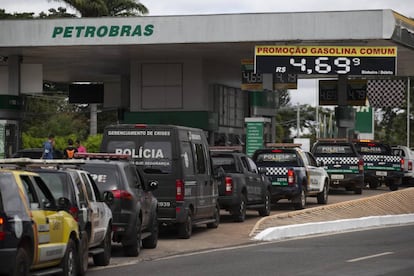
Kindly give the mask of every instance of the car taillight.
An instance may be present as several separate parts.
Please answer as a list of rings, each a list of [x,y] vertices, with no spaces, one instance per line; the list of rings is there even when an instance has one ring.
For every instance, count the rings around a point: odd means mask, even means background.
[[[177,179],[176,182],[176,201],[184,201],[184,184],[183,180],[179,179]]]
[[[364,169],[364,164],[363,159],[359,159],[358,164],[358,169],[360,173],[363,173]]]
[[[225,177],[225,194],[227,195],[231,195],[233,191],[233,185],[232,178],[230,177]]]
[[[404,171],[404,166],[405,160],[401,158],[400,161],[400,167],[401,171]]]
[[[5,238],[5,233],[3,229],[4,224],[4,220],[3,217],[0,217],[0,240],[4,240]]]
[[[132,200],[133,196],[132,194],[127,191],[123,190],[112,190],[112,192],[114,196],[114,198],[119,199]]]
[[[408,164],[408,169],[410,172],[413,168],[413,166],[412,161],[409,161]]]
[[[287,174],[288,180],[288,185],[290,186],[295,184],[295,174],[293,169],[289,169]]]
[[[69,212],[73,217],[77,222],[79,219],[79,209],[76,207],[71,207],[69,208]]]

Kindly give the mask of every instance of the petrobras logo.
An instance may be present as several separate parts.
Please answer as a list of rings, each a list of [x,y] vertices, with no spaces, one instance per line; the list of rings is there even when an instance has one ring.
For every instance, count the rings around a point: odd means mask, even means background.
[[[108,25],[94,26],[79,25],[69,26],[54,26],[52,34],[52,38],[92,38],[131,37],[147,37],[153,35],[154,31],[154,25],[150,24],[145,25],[141,25],[114,25],[106,26]]]

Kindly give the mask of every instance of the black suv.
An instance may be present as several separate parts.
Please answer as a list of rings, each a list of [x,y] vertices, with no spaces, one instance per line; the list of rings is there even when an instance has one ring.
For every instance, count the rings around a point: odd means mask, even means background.
[[[155,248],[157,245],[159,228],[158,230],[157,208],[158,203],[156,198],[152,195],[152,191],[158,187],[158,182],[154,180],[147,183],[143,182],[140,177],[133,162],[129,160],[129,155],[105,154],[74,154],[78,158],[82,156],[88,158],[80,167],[90,172],[98,187],[101,193],[105,191],[111,190],[114,196],[114,200],[110,206],[113,217],[113,241],[122,243],[125,255],[130,256],[139,256],[142,241],[142,248]]]
[[[243,153],[238,148],[220,147],[210,147],[211,155],[215,169],[220,168],[224,170],[225,174],[222,182],[219,186],[219,204],[221,208],[229,211],[235,221],[240,222],[244,222],[246,215],[246,209],[250,209],[257,210],[261,216],[269,216],[271,209],[271,183],[265,175],[259,173],[256,165],[253,160]]]

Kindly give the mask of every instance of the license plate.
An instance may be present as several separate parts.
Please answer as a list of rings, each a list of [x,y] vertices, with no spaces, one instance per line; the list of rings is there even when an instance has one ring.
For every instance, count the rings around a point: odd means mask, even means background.
[[[286,186],[289,184],[286,182],[272,182],[272,185],[275,186]]]
[[[376,175],[379,176],[387,176],[387,172],[385,171],[376,171]]]
[[[333,174],[332,176],[331,174],[331,179],[337,180],[341,180],[344,179],[344,175]]]

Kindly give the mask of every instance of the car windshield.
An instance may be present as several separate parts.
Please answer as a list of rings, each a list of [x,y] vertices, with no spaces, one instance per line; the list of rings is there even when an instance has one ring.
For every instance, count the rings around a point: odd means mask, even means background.
[[[69,195],[68,185],[66,184],[67,180],[66,175],[62,173],[58,172],[42,172],[38,171],[39,174],[53,195],[56,199],[62,197],[71,198]]]
[[[122,189],[121,185],[124,185],[121,183],[119,183],[120,178],[119,173],[115,166],[106,164],[101,166],[97,164],[85,164],[81,166],[89,172],[91,176],[95,182],[100,192],[119,189]]]
[[[358,143],[360,144],[356,144],[356,148],[359,153],[365,155],[392,155],[391,148],[383,144],[373,143]]]
[[[213,156],[212,158],[213,166],[216,167],[222,167],[226,173],[236,173],[237,171],[236,167],[235,160],[232,156]]]
[[[313,153],[316,156],[323,156],[327,155],[332,156],[339,155],[337,156],[349,155],[347,156],[355,155],[351,145],[339,145],[328,144],[324,145],[317,145]]]
[[[278,166],[298,166],[298,160],[297,156],[295,152],[289,152],[282,151],[278,152],[274,152],[260,153],[256,158],[256,163],[260,166],[273,166],[271,165]]]
[[[168,174],[172,172],[172,145],[171,141],[166,140],[158,141],[154,141],[150,140],[146,141],[142,139],[141,144],[137,146],[134,141],[111,141],[108,143],[107,152],[112,152],[124,154],[129,154],[133,158],[135,165],[139,166],[142,170],[144,172],[148,174]]]
[[[0,206],[0,211],[6,213],[10,217],[17,217],[25,221],[30,220],[25,210],[25,207],[19,194],[20,194],[18,187],[12,174],[6,173],[0,173],[0,195],[1,199]],[[26,203],[28,207],[29,201],[27,195],[25,195]]]

